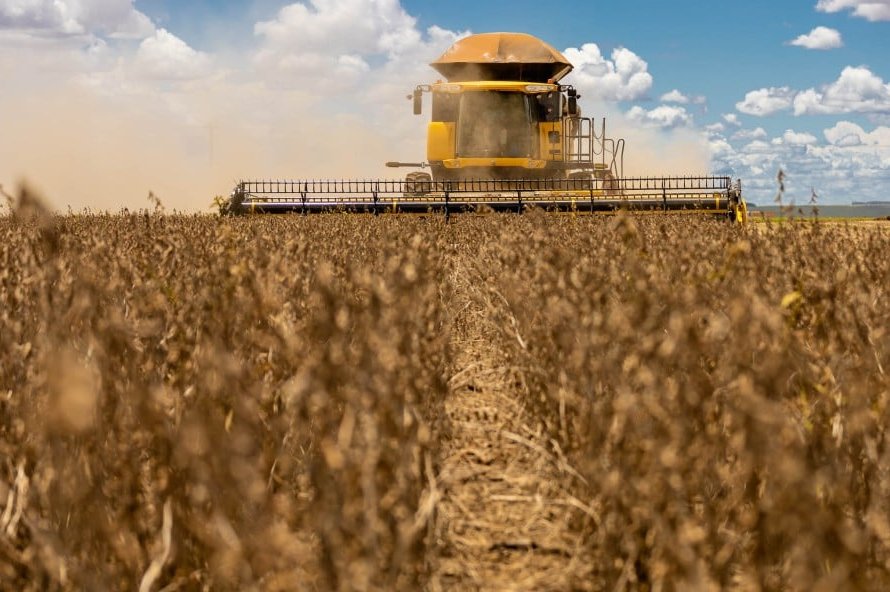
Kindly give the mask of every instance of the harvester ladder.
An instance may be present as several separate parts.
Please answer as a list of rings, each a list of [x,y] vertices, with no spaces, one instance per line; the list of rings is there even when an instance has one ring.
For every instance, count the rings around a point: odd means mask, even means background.
[[[602,118],[598,130],[597,123],[593,118],[583,117],[567,117],[564,121],[563,132],[565,162],[569,165],[575,164],[580,168],[592,168],[602,176],[606,177],[619,178],[623,175],[624,148],[625,142],[623,138],[615,139],[606,136],[606,119]]]

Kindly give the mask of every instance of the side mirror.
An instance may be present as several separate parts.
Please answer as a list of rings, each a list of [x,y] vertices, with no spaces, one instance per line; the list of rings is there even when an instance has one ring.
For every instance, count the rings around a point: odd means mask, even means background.
[[[413,96],[413,113],[416,115],[420,115],[422,112],[422,91],[419,89],[415,89]]]
[[[578,110],[577,97],[575,96],[569,96],[567,106],[568,115],[572,116],[576,116],[578,114]]]
[[[567,107],[567,111],[569,116],[575,116],[578,114],[577,93],[576,89],[569,89],[567,94],[568,96]]]

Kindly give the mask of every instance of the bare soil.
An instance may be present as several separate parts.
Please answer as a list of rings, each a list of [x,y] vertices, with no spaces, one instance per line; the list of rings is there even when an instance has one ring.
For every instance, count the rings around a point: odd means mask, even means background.
[[[449,395],[445,402],[446,414],[452,425],[452,436],[443,449],[442,484],[443,496],[439,504],[436,531],[439,546],[438,563],[431,582],[431,590],[567,590],[584,577],[583,543],[571,523],[584,518],[581,511],[572,505],[580,503],[568,492],[573,477],[565,464],[550,452],[551,445],[541,426],[521,403],[516,395],[510,370],[497,366],[497,356],[485,342],[464,342],[459,361],[462,370],[452,376]]]

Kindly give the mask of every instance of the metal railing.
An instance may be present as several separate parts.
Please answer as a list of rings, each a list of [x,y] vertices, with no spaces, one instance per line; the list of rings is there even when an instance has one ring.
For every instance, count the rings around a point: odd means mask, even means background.
[[[733,185],[732,178],[725,176],[684,176],[662,177],[655,176],[608,179],[579,179],[569,178],[512,180],[508,179],[477,179],[409,181],[403,179],[381,180],[243,180],[235,188],[243,194],[304,194],[321,195],[334,194],[353,195],[377,193],[382,194],[394,194],[419,191],[434,192],[447,191],[457,193],[534,191],[578,191],[603,189],[610,185],[616,185],[623,191],[646,191],[687,189],[698,191],[726,191]]]
[[[583,117],[566,117],[563,122],[563,137],[564,141],[563,152],[565,160],[568,164],[589,165],[598,164],[613,177],[618,178],[623,176],[625,139],[621,138],[615,139],[606,136],[606,119],[602,117],[600,126],[598,130],[594,119]]]
[[[445,210],[446,216],[449,212],[484,207],[500,210],[522,211],[529,206],[558,209],[609,210],[624,207],[667,210],[688,209],[727,210],[733,200],[740,200],[740,192],[728,176],[687,176],[683,177],[656,177],[505,180],[501,179],[435,180],[255,180],[239,182],[232,194],[232,206],[234,210],[309,212],[343,210],[372,212]]]

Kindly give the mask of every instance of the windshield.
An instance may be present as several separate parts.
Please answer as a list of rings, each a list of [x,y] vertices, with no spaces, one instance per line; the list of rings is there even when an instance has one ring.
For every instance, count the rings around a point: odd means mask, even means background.
[[[461,94],[458,128],[458,155],[464,157],[534,157],[532,152],[534,124],[527,97],[524,93],[493,91],[472,91]]]

